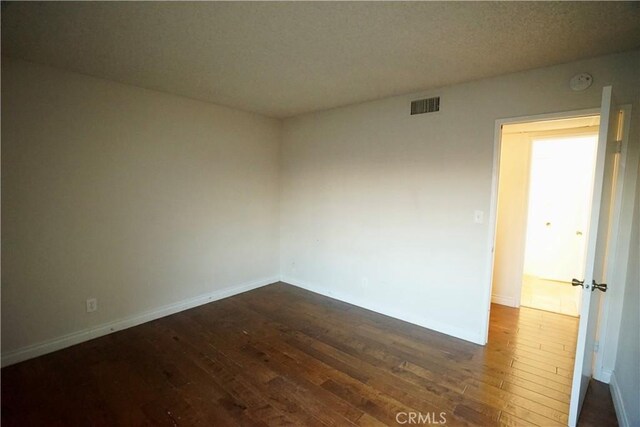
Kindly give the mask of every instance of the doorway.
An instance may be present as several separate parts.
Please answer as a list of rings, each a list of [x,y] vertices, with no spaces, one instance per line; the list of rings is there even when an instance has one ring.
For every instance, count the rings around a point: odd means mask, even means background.
[[[524,306],[577,317],[580,311],[581,291],[571,284],[573,278],[580,278],[584,268],[587,233],[599,126],[599,114],[502,125],[493,282],[493,302],[514,307]]]
[[[491,329],[488,339],[488,348],[494,348],[507,336],[509,349],[500,354],[514,358],[509,374],[514,377],[506,381],[509,388],[512,381],[522,383],[527,390],[534,390],[555,412],[545,415],[564,424],[570,424],[572,391],[583,291],[582,287],[572,285],[572,279],[582,279],[584,275],[600,125],[600,116],[596,111],[576,117],[566,117],[501,125],[500,136],[492,289]],[[509,315],[515,318],[511,326],[506,319]]]
[[[567,377],[570,381],[568,407],[568,425],[576,426],[589,382],[602,366],[602,357],[598,351],[608,340],[607,321],[611,299],[606,297],[607,283],[612,283],[616,274],[617,244],[621,235],[620,225],[629,125],[630,105],[620,105],[617,100],[616,92],[612,86],[604,86],[602,90],[600,108],[589,110],[496,120],[494,163],[491,212],[491,244],[489,253],[490,273],[486,296],[487,314],[485,322],[487,345],[499,338],[492,338],[489,323],[497,310],[495,304],[513,305],[502,309],[514,310],[519,319],[529,310],[549,316],[558,316],[578,322],[577,338],[568,342],[575,334],[558,333],[558,321],[546,326],[538,325],[532,329],[519,320],[516,334],[507,342],[517,347],[521,343],[530,347],[526,351],[536,353],[536,358],[544,363],[541,367],[554,367],[551,377],[554,382],[566,382]],[[515,167],[512,179],[506,179],[502,163],[509,164],[501,152],[503,129],[506,125],[518,124],[527,125],[535,121],[549,121],[554,126],[564,120],[598,116],[600,118],[595,165],[592,178],[591,210],[586,238],[587,243],[582,280],[571,280],[582,289],[580,313],[578,318],[531,308],[520,308],[521,293],[516,292],[511,295],[496,293],[508,290],[498,285],[502,279],[515,271],[524,272],[524,252],[502,251],[502,255],[511,256],[511,261],[521,261],[508,263],[500,262],[501,255],[496,252],[501,243],[497,231],[500,222],[510,224],[515,229],[526,230],[525,215],[498,215],[499,182],[520,185],[529,178],[522,170],[529,171],[529,163],[522,167]],[[551,363],[557,357],[558,345],[570,352],[569,357],[574,359],[573,372],[568,372]],[[511,211],[523,210],[528,213],[528,183],[525,191],[515,192],[516,196],[507,203]],[[527,239],[520,237],[525,234],[514,233],[505,241],[520,244],[523,248]],[[523,338],[519,331],[535,331],[540,342],[532,342]],[[624,281],[615,281],[615,285],[620,292],[624,292]],[[512,358],[515,363],[522,349],[514,348]],[[529,376],[532,368],[528,367],[521,376]],[[521,371],[512,364],[514,373]],[[557,396],[566,400],[568,395]],[[563,413],[567,414],[567,408],[562,408]]]

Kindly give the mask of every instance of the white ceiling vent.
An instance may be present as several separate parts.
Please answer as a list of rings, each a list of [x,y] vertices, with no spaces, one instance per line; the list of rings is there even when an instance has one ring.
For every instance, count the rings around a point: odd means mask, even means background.
[[[413,101],[411,103],[411,115],[427,113],[435,112],[439,111],[440,107],[440,96],[431,98]]]

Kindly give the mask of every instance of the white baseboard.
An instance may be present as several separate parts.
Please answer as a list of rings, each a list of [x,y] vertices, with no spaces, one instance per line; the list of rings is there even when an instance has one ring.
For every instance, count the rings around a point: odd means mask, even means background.
[[[612,371],[604,369],[596,369],[594,373],[593,378],[601,382],[608,384],[610,384],[612,375]]]
[[[319,286],[312,285],[290,277],[284,277],[280,280],[286,283],[325,296],[381,314],[404,321],[432,330],[477,344],[484,345],[485,343],[484,337],[479,332],[475,333],[445,324],[438,322],[434,320],[408,314],[400,310],[387,307],[383,307],[378,304],[362,301],[348,295],[327,290]]]
[[[55,351],[118,331],[122,330],[204,304],[229,297],[279,281],[279,277],[270,277],[264,279],[248,282],[238,285],[229,287],[178,302],[167,305],[138,314],[104,324],[78,331],[8,352],[1,355],[1,367],[10,365]]]
[[[618,383],[614,371],[610,376],[610,389],[615,410],[618,421],[620,427],[630,427],[630,423],[628,417],[622,398]]]
[[[509,297],[500,295],[492,294],[491,298],[491,302],[495,304],[503,305],[513,307],[517,307],[514,297]]]

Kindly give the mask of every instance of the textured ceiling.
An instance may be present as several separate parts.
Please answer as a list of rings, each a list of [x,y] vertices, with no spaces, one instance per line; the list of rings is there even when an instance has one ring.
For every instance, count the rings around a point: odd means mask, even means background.
[[[249,3],[231,2],[35,2],[3,3],[2,24],[2,54],[90,75],[185,96],[276,117],[283,117],[491,76],[637,48],[640,44],[640,8],[637,4],[617,2],[462,2],[306,2],[292,3],[270,2]]]

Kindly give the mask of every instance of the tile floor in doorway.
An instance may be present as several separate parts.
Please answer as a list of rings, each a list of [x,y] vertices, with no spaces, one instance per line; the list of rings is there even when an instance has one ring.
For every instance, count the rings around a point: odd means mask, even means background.
[[[531,276],[524,276],[521,300],[521,305],[542,310],[574,316],[579,316],[579,307],[578,303],[580,295],[580,287],[572,287],[570,283],[543,279]]]

